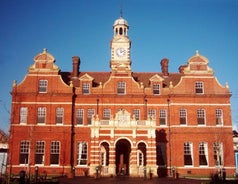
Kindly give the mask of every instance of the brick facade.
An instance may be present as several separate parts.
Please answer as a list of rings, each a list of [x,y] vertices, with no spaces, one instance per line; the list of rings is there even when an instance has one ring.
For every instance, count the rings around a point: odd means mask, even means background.
[[[80,70],[80,58],[76,56],[72,57],[73,72],[62,72],[56,64],[54,57],[45,50],[35,56],[33,65],[29,67],[28,72],[22,82],[18,84],[14,81],[12,89],[12,100],[11,123],[9,147],[8,170],[15,174],[24,169],[28,173],[32,173],[37,165],[40,174],[45,173],[53,175],[69,175],[73,173],[78,176],[88,174],[92,176],[98,172],[106,176],[121,174],[133,176],[143,176],[144,168],[156,175],[163,176],[169,174],[174,170],[182,175],[209,175],[224,167],[228,175],[232,175],[234,171],[234,155],[232,139],[232,130],[229,85],[222,86],[215,77],[213,71],[208,65],[208,59],[197,52],[188,60],[187,64],[181,66],[178,73],[170,73],[168,69],[168,59],[161,59],[161,72],[133,72],[131,68],[130,51],[131,42],[128,37],[128,25],[126,20],[121,17],[115,21],[113,26],[114,34],[111,44],[111,59],[110,63],[111,71],[107,72],[85,72]]]

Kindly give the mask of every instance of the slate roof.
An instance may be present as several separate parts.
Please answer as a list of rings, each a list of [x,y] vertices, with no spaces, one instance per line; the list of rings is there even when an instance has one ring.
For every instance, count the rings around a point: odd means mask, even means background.
[[[156,74],[163,78],[164,78],[163,85],[165,88],[169,86],[170,81],[172,81],[172,84],[175,86],[180,81],[181,77],[184,74],[178,73],[170,73],[169,76],[164,77],[162,73],[158,72],[132,72],[132,75],[135,81],[139,83],[141,83],[141,81],[144,85],[144,87],[149,87],[150,83],[149,79]],[[111,74],[111,72],[80,72],[78,76],[79,78],[86,74],[87,74],[94,78],[93,83],[93,87],[94,87],[98,86],[101,81],[103,85],[106,81],[110,80],[109,79]],[[71,72],[61,72],[61,75],[63,79],[66,84],[69,84],[71,79]]]

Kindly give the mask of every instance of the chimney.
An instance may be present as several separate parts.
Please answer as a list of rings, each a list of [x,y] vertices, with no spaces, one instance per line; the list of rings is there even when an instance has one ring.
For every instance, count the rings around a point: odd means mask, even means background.
[[[73,56],[72,59],[73,68],[72,79],[77,79],[78,78],[79,70],[80,62],[80,58],[77,56]]]
[[[163,58],[160,63],[161,65],[161,70],[163,74],[163,76],[168,76],[169,75],[168,70],[168,66],[169,60],[167,58]]]

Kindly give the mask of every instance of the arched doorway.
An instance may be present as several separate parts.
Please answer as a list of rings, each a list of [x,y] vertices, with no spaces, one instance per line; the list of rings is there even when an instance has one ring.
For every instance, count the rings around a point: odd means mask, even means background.
[[[116,144],[116,174],[119,175],[129,175],[129,167],[130,159],[131,145],[129,141],[125,139],[120,139]]]

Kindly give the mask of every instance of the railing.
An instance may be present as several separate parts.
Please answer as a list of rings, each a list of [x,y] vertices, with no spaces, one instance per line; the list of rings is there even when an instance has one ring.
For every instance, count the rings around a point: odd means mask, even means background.
[[[94,120],[96,121],[92,121],[92,125],[95,126],[115,126],[120,127],[137,126],[154,126],[156,125],[154,120],[131,120],[127,121],[117,120]]]

